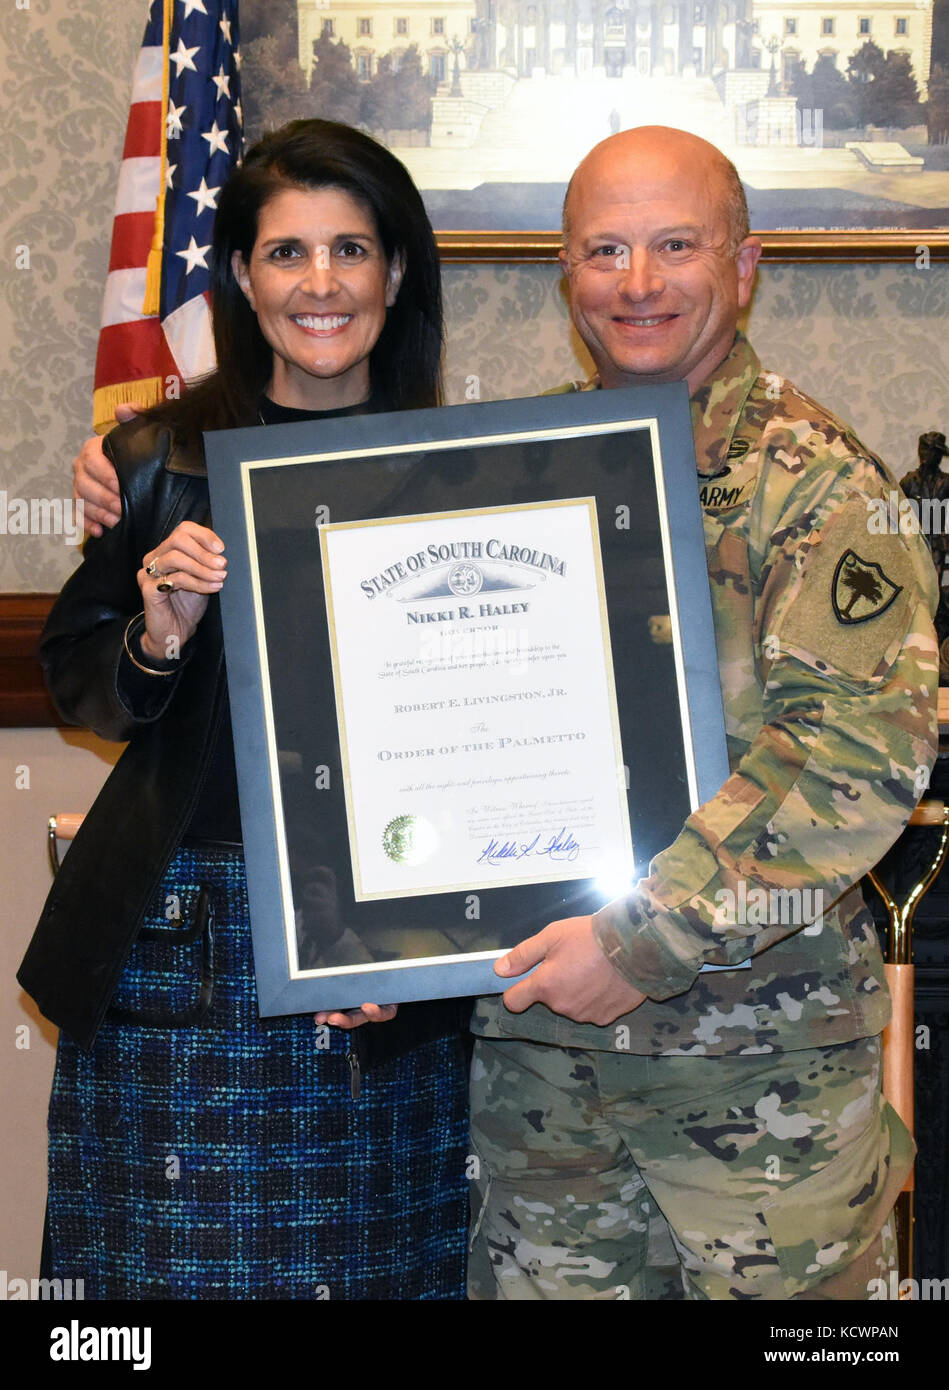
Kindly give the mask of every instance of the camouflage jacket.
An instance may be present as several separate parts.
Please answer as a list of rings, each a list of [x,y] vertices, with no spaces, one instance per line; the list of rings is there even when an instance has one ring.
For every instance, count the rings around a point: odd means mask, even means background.
[[[691,409],[731,774],[715,797],[697,809],[629,897],[611,902],[594,916],[596,938],[621,975],[649,997],[643,1006],[606,1027],[574,1023],[538,1004],[515,1016],[494,995],[478,1000],[472,1028],[481,1035],[523,1037],[566,1046],[673,1055],[724,1055],[810,1048],[877,1034],[889,1019],[889,1000],[876,933],[858,883],[897,838],[925,786],[936,751],[937,656],[931,616],[937,601],[935,573],[924,538],[880,523],[897,485],[884,466],[837,419],[774,373],[766,372],[740,333],[727,359],[692,398]],[[751,968],[698,973],[703,963],[734,963],[752,955]]]

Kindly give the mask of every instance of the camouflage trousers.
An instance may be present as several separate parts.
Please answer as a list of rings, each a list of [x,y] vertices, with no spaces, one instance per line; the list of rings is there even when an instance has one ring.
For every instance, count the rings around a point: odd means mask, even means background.
[[[912,1162],[913,1140],[881,1094],[881,1049],[878,1037],[811,1051],[728,1057],[655,1057],[566,1049],[523,1040],[477,1038],[472,1066],[472,1153],[477,1156],[469,1256],[469,1297],[480,1299],[868,1299],[868,1283],[896,1268],[892,1209]]]

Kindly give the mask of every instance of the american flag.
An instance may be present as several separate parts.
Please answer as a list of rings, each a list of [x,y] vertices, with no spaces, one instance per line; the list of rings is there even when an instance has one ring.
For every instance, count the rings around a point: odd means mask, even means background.
[[[142,48],[137,61],[117,195],[95,373],[94,424],[99,432],[112,426],[116,405],[134,400],[149,405],[180,392],[186,382],[213,369],[214,359],[208,298],[208,256],[218,192],[240,155],[241,127],[237,0],[151,0]]]

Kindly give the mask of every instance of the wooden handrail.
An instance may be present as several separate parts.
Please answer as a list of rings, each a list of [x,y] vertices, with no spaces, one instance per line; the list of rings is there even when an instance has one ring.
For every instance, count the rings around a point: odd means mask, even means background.
[[[60,865],[58,846],[58,840],[71,840],[75,838],[84,818],[84,813],[58,813],[49,817],[47,825],[49,861],[54,878]]]
[[[938,718],[940,726],[949,726],[949,687],[940,685],[937,696]]]

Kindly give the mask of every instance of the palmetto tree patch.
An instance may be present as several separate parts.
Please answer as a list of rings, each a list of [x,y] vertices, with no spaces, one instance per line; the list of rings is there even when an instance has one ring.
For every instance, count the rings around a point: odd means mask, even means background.
[[[885,612],[902,590],[902,586],[894,584],[887,576],[879,564],[862,559],[854,550],[848,549],[841,557],[836,567],[832,587],[832,601],[835,614],[841,623],[851,625],[864,622]]]

